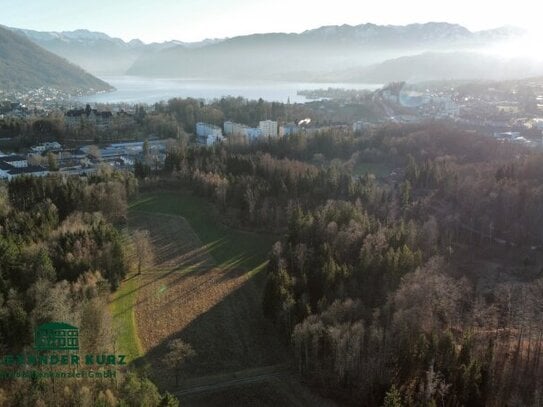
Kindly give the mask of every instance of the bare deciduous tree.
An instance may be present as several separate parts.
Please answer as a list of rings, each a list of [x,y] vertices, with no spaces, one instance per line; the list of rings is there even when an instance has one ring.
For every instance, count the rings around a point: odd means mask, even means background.
[[[142,269],[151,265],[154,259],[154,255],[152,243],[150,237],[149,230],[136,230],[133,235],[133,241],[135,250],[135,254],[137,262],[138,275],[141,274]]]
[[[180,339],[173,339],[168,344],[168,353],[164,356],[163,361],[167,367],[175,372],[175,376],[176,386],[178,385],[179,374],[181,370],[187,359],[194,357],[196,354],[191,345],[185,342]]]

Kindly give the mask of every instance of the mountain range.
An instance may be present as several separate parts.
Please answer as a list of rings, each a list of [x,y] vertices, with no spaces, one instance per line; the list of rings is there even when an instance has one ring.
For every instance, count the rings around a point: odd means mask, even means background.
[[[482,50],[505,40],[522,35],[522,31],[507,27],[481,32],[472,32],[459,25],[444,23],[428,23],[403,26],[381,26],[370,24],[355,26],[327,26],[297,34],[260,34],[231,38],[215,44],[193,49],[182,46],[175,46],[143,53],[126,72],[131,75],[161,77],[180,77],[245,79],[306,80],[313,77],[317,79],[325,73],[333,79],[334,73],[350,69],[358,69],[400,57],[417,55],[428,52],[455,51],[473,51]]]
[[[110,85],[86,72],[79,67],[31,42],[26,38],[0,25],[0,91],[26,91],[44,87],[54,88],[72,93],[105,91],[112,89]]]
[[[172,47],[195,48],[208,45],[220,41],[210,39],[199,42],[189,43],[178,41],[171,41],[159,43],[144,44],[141,40],[137,39],[126,42],[121,39],[111,37],[106,34],[82,29],[73,31],[53,32],[43,32],[32,30],[12,28],[13,31],[23,35],[33,42],[49,51],[67,59],[96,75],[123,75],[143,53],[163,50]]]
[[[401,26],[366,24],[356,25],[326,26],[297,33],[276,33],[247,35],[223,39],[214,39],[193,43],[174,41],[146,44],[139,40],[125,41],[102,33],[85,30],[66,32],[44,32],[11,28],[12,31],[24,36],[37,45],[64,58],[98,76],[125,75],[158,78],[186,78],[236,80],[262,80],[383,83],[397,80],[420,81],[440,79],[473,79],[488,78],[505,79],[543,73],[543,68],[526,60],[501,58],[483,53],[489,48],[505,42],[521,38],[525,34],[524,30],[509,26],[474,32],[456,24],[434,22]]]

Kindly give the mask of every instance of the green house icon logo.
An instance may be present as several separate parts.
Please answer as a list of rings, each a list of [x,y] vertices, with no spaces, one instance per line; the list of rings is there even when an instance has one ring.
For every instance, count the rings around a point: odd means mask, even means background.
[[[79,350],[79,330],[77,327],[61,322],[50,322],[40,325],[35,331],[35,350],[59,351],[72,350]]]

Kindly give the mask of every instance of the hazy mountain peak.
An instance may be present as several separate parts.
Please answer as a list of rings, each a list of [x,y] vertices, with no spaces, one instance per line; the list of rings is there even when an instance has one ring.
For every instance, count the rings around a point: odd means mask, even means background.
[[[92,40],[107,40],[112,38],[107,35],[100,32],[96,32],[85,29],[79,29],[72,31],[64,31],[60,33],[60,35],[67,38],[81,40],[85,39]]]
[[[521,28],[515,26],[509,25],[498,27],[493,29],[483,30],[476,32],[475,34],[480,37],[485,39],[494,40],[505,40],[517,38],[527,34],[528,32]]]
[[[407,25],[378,25],[371,23],[366,23],[358,25],[339,25],[325,26],[303,32],[299,36],[325,42],[330,44],[335,42],[344,45],[349,43],[374,47],[404,47],[409,44],[420,47],[430,47],[464,43],[475,40],[476,35],[461,25],[443,22],[429,22],[427,23],[415,23]]]
[[[145,46],[145,45],[141,40],[137,39],[132,39],[132,40],[128,42],[128,46],[129,45],[133,47],[138,46]]]

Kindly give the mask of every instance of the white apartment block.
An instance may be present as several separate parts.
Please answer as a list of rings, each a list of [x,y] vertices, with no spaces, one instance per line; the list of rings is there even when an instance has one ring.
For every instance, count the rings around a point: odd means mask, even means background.
[[[197,136],[202,137],[210,135],[214,136],[218,136],[222,137],[222,131],[219,127],[212,124],[202,122],[198,122],[196,125],[196,132]]]
[[[198,143],[208,146],[214,144],[223,140],[222,131],[220,127],[210,124],[202,122],[198,122],[196,125],[196,131]]]
[[[264,121],[260,121],[259,124],[259,128],[262,132],[262,136],[267,137],[276,137],[278,133],[278,125],[276,121],[266,120]]]

